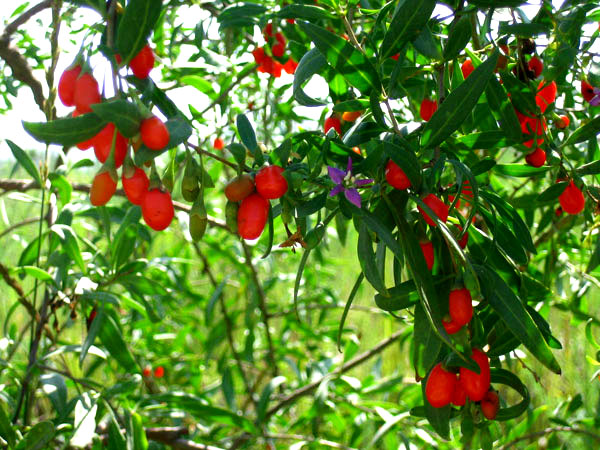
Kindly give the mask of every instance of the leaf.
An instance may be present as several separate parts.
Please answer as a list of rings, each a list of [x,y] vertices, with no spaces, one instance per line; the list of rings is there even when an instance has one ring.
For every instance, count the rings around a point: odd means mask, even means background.
[[[596,160],[581,166],[576,169],[576,172],[581,175],[591,175],[600,174],[600,160]]]
[[[36,123],[23,121],[23,126],[30,135],[40,142],[51,144],[57,144],[69,147],[89,139],[96,135],[107,123],[100,119],[96,114],[88,113],[79,116],[75,118],[65,118],[47,122],[40,122]]]
[[[38,169],[33,161],[29,155],[12,141],[7,139],[6,142],[9,146],[14,157],[30,176],[37,182],[39,186],[42,186],[42,182],[40,174]]]
[[[12,425],[4,408],[4,402],[0,400],[0,436],[9,444],[10,448],[14,448],[16,442],[17,436],[15,430]]]
[[[323,192],[323,193],[316,195],[309,200],[296,206],[294,212],[294,216],[298,218],[306,217],[315,213],[324,207],[326,203],[328,196],[328,192]]]
[[[162,9],[162,0],[129,0],[126,7],[123,15],[120,19],[117,32],[116,47],[122,59],[122,64],[128,64],[139,52],[147,43],[149,37],[154,27],[160,16]]]
[[[324,9],[313,5],[295,4],[285,6],[275,14],[276,17],[288,19],[294,19],[298,18],[319,20],[320,19],[333,19],[334,16]]]
[[[556,200],[563,192],[570,183],[563,181],[562,182],[556,183],[552,185],[536,197],[536,202],[541,203],[552,202]]]
[[[81,369],[83,367],[83,363],[100,330],[103,326],[106,315],[104,314],[97,314],[92,321],[90,326],[86,337],[82,345],[79,357],[79,365]]]
[[[245,164],[245,160],[247,151],[245,147],[238,143],[232,143],[227,146],[227,148],[232,154],[238,165],[242,168]]]
[[[403,256],[402,249],[389,228],[375,215],[365,210],[360,210],[360,216],[369,229],[376,234],[401,262]]]
[[[428,21],[436,5],[436,0],[414,0],[403,2],[395,12],[379,50],[381,60],[385,59],[394,54],[400,52],[406,43],[411,42],[416,39],[425,28]]]
[[[370,100],[353,99],[338,103],[333,106],[333,112],[343,112],[350,111],[348,112],[359,111],[363,111],[370,107]]]
[[[447,97],[424,127],[421,143],[422,148],[433,147],[441,143],[460,127],[477,103],[479,98],[485,89],[489,80],[493,75],[499,55],[497,51],[474,70],[469,77],[454,90]]]
[[[372,247],[372,241],[366,225],[363,221],[359,227],[359,232],[357,246],[357,255],[360,265],[365,277],[374,288],[380,293],[385,296],[389,295],[385,286],[385,283],[379,270],[375,258],[375,254]]]
[[[258,18],[264,14],[267,10],[265,6],[253,3],[243,3],[236,5],[230,6],[226,8],[218,15],[217,20],[222,28],[238,26],[245,26],[252,25],[258,22]]]
[[[258,150],[258,146],[256,138],[255,132],[250,122],[247,117],[243,114],[238,114],[236,121],[237,127],[240,138],[243,143],[250,151],[255,152]]]
[[[365,95],[370,95],[372,91],[381,92],[381,85],[378,75],[376,71],[366,56],[344,39],[328,31],[323,28],[304,21],[298,21],[297,23],[301,29],[305,32],[331,66],[347,80],[349,84],[355,87]]]
[[[86,273],[86,266],[83,260],[76,235],[71,227],[63,224],[55,224],[49,229],[59,237],[62,246],[66,253],[79,267],[83,273]]]
[[[464,15],[450,27],[448,39],[443,52],[443,56],[446,61],[453,59],[466,47],[471,38],[471,31],[472,29],[470,15]]]
[[[492,8],[513,7],[517,7],[524,4],[528,2],[528,0],[469,0],[467,3],[487,8]]]
[[[461,136],[456,139],[456,144],[460,147],[468,150],[489,149],[500,147],[505,147],[509,145],[509,141],[503,131],[485,131],[483,132],[478,132]]]
[[[313,48],[303,55],[299,62],[294,75],[293,88],[293,93],[294,97],[299,104],[303,106],[321,106],[326,104],[324,102],[311,98],[303,91],[302,86],[303,83],[308,80],[315,74],[320,73],[327,65],[327,61],[325,58],[317,48]]]
[[[515,374],[507,370],[499,368],[491,368],[491,383],[498,384],[502,384],[511,387],[519,393],[524,399],[516,405],[506,408],[499,409],[497,414],[495,420],[500,421],[506,421],[520,416],[528,409],[530,402],[530,396],[527,388]]]
[[[128,419],[127,426],[127,436],[132,442],[132,450],[148,450],[148,443],[141,416],[135,412],[131,412]]]
[[[31,428],[15,448],[17,450],[43,450],[48,448],[47,445],[53,440],[55,433],[55,428],[52,422],[48,421],[44,421],[38,423]]]
[[[208,96],[211,100],[215,100],[218,98],[218,94],[215,91],[211,82],[200,76],[196,75],[186,75],[178,79],[182,84],[191,86]]]
[[[168,119],[175,117],[185,117],[183,113],[179,110],[175,104],[167,95],[164,90],[160,89],[152,80],[150,77],[144,79],[140,79],[132,75],[126,77],[127,81],[143,93],[144,97],[151,101]]]
[[[570,145],[586,141],[595,137],[600,131],[600,116],[597,116],[574,131],[568,138],[563,145]]]
[[[480,284],[483,290],[485,298],[511,331],[536,358],[553,372],[560,374],[561,370],[559,365],[547,344],[542,334],[520,300],[500,276],[496,272],[485,266],[473,265],[481,280]]]
[[[419,297],[417,293],[415,284],[413,280],[409,280],[388,289],[389,296],[384,296],[380,294],[376,294],[374,299],[377,306],[384,311],[396,311],[404,309],[414,305],[419,302]]]
[[[98,335],[102,343],[106,348],[110,355],[129,373],[136,373],[139,369],[126,343],[120,330],[112,316],[101,310],[96,317],[94,321],[98,320],[102,325],[99,330]]]
[[[542,174],[543,174],[552,168],[549,166],[543,166],[538,168],[523,164],[517,164],[497,164],[494,168],[494,172],[504,175],[516,177],[523,177],[527,178]]]
[[[519,143],[523,141],[523,137],[520,124],[514,108],[507,95],[505,90],[496,78],[492,77],[489,81],[485,91],[489,106],[492,110],[498,114],[501,130],[510,141]]]
[[[205,323],[208,327],[212,322],[213,311],[217,301],[221,296],[224,288],[229,280],[229,276],[225,276],[223,279],[215,289],[209,300],[207,304],[205,315]]]
[[[95,434],[96,422],[96,414],[98,409],[98,405],[88,392],[84,392],[77,401],[74,412],[74,432],[70,440],[70,445],[77,448],[82,448],[91,445]]]
[[[124,137],[130,138],[139,133],[140,127],[143,117],[138,107],[132,103],[122,99],[119,99],[91,105],[92,111],[99,117],[106,122],[112,122]]]
[[[338,351],[341,352],[341,341],[343,330],[344,324],[351,307],[353,301],[364,278],[364,274],[362,271],[357,278],[349,295],[344,308],[338,329],[337,343]]]
[[[508,24],[505,22],[500,22],[499,34],[510,34],[522,37],[532,37],[536,36],[540,34],[549,34],[550,30],[548,26],[544,24],[538,23],[520,23]]]
[[[31,276],[43,282],[52,284],[56,287],[56,283],[53,277],[49,273],[42,269],[36,266],[19,266],[21,267],[16,267],[11,270],[12,272],[24,274]]]
[[[442,346],[442,342],[432,328],[421,304],[417,303],[414,310],[413,354],[413,363],[416,375],[420,378],[425,378],[429,370],[437,360],[438,354]]]
[[[260,424],[264,422],[266,415],[268,406],[271,396],[277,387],[278,387],[286,381],[286,377],[282,376],[277,376],[270,380],[263,390],[260,396],[259,401],[257,405],[257,422]]]

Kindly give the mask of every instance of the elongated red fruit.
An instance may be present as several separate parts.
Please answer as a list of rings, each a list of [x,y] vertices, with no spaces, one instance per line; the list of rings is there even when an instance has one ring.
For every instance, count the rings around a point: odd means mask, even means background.
[[[440,362],[432,370],[428,378],[425,389],[425,392],[427,400],[434,408],[439,408],[449,404],[452,400],[457,382],[456,374],[445,370]]]
[[[489,360],[486,354],[482,351],[478,349],[473,349],[472,354],[472,358],[478,365],[480,369],[480,373],[478,374],[466,368],[462,367],[460,369],[459,381],[470,400],[475,402],[480,401],[484,398],[490,386],[491,376]]]
[[[248,196],[242,201],[237,215],[238,233],[243,239],[252,240],[257,238],[261,235],[267,221],[269,208],[270,206],[268,201],[258,194],[255,193]]]

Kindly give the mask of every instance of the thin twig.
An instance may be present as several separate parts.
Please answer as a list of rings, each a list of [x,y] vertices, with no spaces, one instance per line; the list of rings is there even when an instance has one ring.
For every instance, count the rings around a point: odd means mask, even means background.
[[[600,442],[600,435],[590,431],[586,429],[566,426],[559,426],[555,427],[550,427],[540,431],[524,435],[517,438],[501,447],[499,450],[504,450],[509,448],[513,446],[517,443],[521,441],[538,438],[552,433],[559,432],[566,432],[570,433],[583,434],[595,440]]]
[[[0,274],[8,286],[10,286],[17,294],[18,301],[23,305],[28,312],[32,318],[36,319],[37,315],[37,312],[33,306],[26,297],[24,291],[20,285],[15,279],[10,276],[8,269],[4,265],[0,263]]]
[[[324,439],[318,438],[312,436],[308,436],[292,434],[281,434],[270,434],[266,436],[267,439],[288,440],[304,441],[313,443],[321,445],[327,447],[345,450],[357,450],[356,448],[347,446],[342,444]]]

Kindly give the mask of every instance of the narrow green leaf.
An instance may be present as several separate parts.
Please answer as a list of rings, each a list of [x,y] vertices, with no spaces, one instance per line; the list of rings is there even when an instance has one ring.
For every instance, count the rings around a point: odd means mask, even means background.
[[[79,364],[80,368],[83,367],[83,363],[87,355],[90,348],[93,344],[100,330],[104,325],[104,321],[107,314],[97,314],[92,321],[86,337],[82,345],[79,357]]]
[[[401,6],[396,10],[384,38],[380,48],[380,59],[385,59],[392,55],[401,51],[405,44],[411,42],[416,39],[425,28],[428,21],[437,3],[435,0],[414,0],[407,2],[403,2]]]
[[[138,134],[143,117],[138,107],[132,103],[122,99],[118,99],[110,101],[99,103],[91,106],[93,112],[99,117],[106,122],[113,122],[121,134],[126,138],[130,138]]]
[[[425,378],[428,372],[436,361],[439,352],[442,346],[442,342],[432,328],[421,304],[416,303],[414,310],[413,354],[413,363],[416,375],[420,378]]]
[[[581,175],[591,175],[600,174],[600,160],[596,160],[581,166],[576,169],[576,172]],[[596,142],[598,141],[594,141],[592,142]]]
[[[501,147],[505,147],[509,145],[509,141],[506,135],[503,131],[485,131],[483,132],[478,132],[461,136],[457,138],[456,143],[459,147],[469,150],[487,149],[485,150]]]
[[[349,295],[344,308],[338,329],[337,343],[338,351],[341,352],[341,340],[345,321],[350,310],[353,301],[364,278],[364,274],[362,271],[357,278]]]
[[[98,335],[102,343],[106,348],[110,355],[129,373],[137,373],[139,369],[122,335],[121,331],[112,317],[103,310],[101,310],[98,314],[94,321],[99,320],[102,324],[99,330]]]
[[[501,421],[506,421],[520,416],[528,409],[530,402],[530,396],[527,388],[515,374],[507,370],[499,368],[491,368],[491,383],[498,384],[502,384],[511,387],[520,394],[523,398],[518,404],[507,408],[500,408],[494,420]]]
[[[303,106],[320,106],[325,105],[325,102],[311,98],[303,90],[301,86],[315,74],[320,73],[327,65],[327,60],[321,53],[318,48],[313,48],[303,55],[299,62],[294,75],[293,88],[293,93],[294,97],[299,104]]]
[[[374,288],[381,294],[385,296],[389,296],[382,275],[378,269],[375,258],[375,254],[372,247],[372,241],[366,225],[363,221],[359,227],[359,233],[357,245],[357,256],[361,267],[365,277]]]
[[[252,152],[256,152],[258,148],[255,132],[250,122],[247,117],[243,114],[239,114],[236,120],[238,132],[241,140],[246,147]]]
[[[212,100],[216,100],[219,95],[215,91],[211,82],[204,78],[200,76],[196,75],[186,75],[178,79],[178,81],[185,85],[191,86],[208,96]]]
[[[330,12],[329,12],[323,8],[317,6],[300,4],[293,4],[285,6],[279,11],[276,13],[276,17],[288,19],[293,19],[299,18],[306,19],[313,19],[317,20],[322,19],[334,19]]]
[[[232,143],[227,146],[227,148],[232,154],[237,163],[242,168],[245,164],[246,152],[247,154],[246,148],[242,145],[238,143]]]
[[[338,103],[333,106],[333,111],[338,112],[342,112],[351,111],[349,112],[358,111],[363,111],[370,107],[370,100],[353,99]]]
[[[556,200],[563,192],[569,184],[569,183],[565,181],[561,181],[552,185],[537,196],[536,201],[539,203],[543,203],[552,202]]]
[[[121,57],[123,64],[127,64],[147,43],[149,37],[154,27],[160,16],[162,9],[162,0],[129,0],[126,7],[123,15],[120,19],[117,33],[116,46]]]
[[[71,227],[63,224],[55,224],[51,227],[51,231],[55,233],[59,237],[62,246],[66,253],[79,267],[82,272],[86,274],[86,266],[83,260],[79,246],[78,239],[76,235]]]
[[[510,141],[519,143],[523,141],[521,127],[513,105],[510,101],[503,87],[495,77],[491,77],[485,91],[489,106],[499,117],[499,121],[502,131]]]
[[[404,309],[414,305],[420,300],[413,280],[409,280],[388,289],[389,296],[384,296],[380,294],[376,294],[374,299],[377,306],[384,311],[396,311]]]
[[[42,184],[41,176],[37,167],[31,158],[27,153],[14,143],[10,140],[6,140],[6,142],[9,146],[13,155],[18,162],[35,181],[36,181],[40,187]]]
[[[470,15],[462,15],[450,28],[448,39],[443,52],[443,56],[446,61],[453,59],[466,47],[471,38],[471,26]]]
[[[52,422],[48,421],[44,421],[38,423],[32,427],[18,444],[15,450],[43,450],[48,448],[48,444],[53,440],[55,433],[55,428]]]
[[[504,175],[516,177],[523,177],[527,178],[546,173],[552,167],[548,166],[543,166],[538,168],[523,164],[497,164],[493,170],[498,173]]]
[[[475,269],[479,275],[485,298],[507,326],[531,353],[543,364],[554,372],[560,374],[561,370],[559,365],[547,344],[542,334],[531,317],[527,312],[523,304],[506,283],[496,272],[485,266],[474,265]]]
[[[432,147],[440,144],[462,125],[462,124],[477,103],[481,95],[484,91],[489,80],[493,75],[499,55],[497,51],[474,70],[468,78],[454,90],[452,91],[424,127],[421,143],[422,147]]]
[[[229,276],[225,276],[221,282],[216,287],[207,304],[205,315],[205,323],[208,327],[212,322],[214,307],[216,303],[221,296],[229,278]]]
[[[9,444],[10,448],[14,448],[16,442],[17,436],[15,430],[12,425],[5,410],[5,406],[3,401],[0,401],[0,436]]]
[[[105,126],[106,122],[99,118],[96,114],[89,113],[73,118],[65,118],[47,122],[42,122],[36,123],[23,121],[23,126],[28,133],[38,141],[49,144],[57,144],[69,147],[93,137]]]
[[[12,272],[29,275],[43,282],[53,284],[56,288],[56,283],[53,277],[46,271],[35,266],[19,266],[21,267],[16,267],[11,270]]]
[[[595,138],[600,131],[600,116],[597,116],[574,131],[568,138],[563,145],[570,145],[586,141],[590,139]]]
[[[269,402],[274,391],[282,384],[286,381],[286,377],[282,376],[278,376],[268,381],[270,382],[266,385],[261,394],[257,406],[257,420],[259,424],[263,423],[265,419]]]
[[[520,23],[508,24],[504,22],[500,22],[499,34],[510,34],[522,37],[533,37],[542,34],[549,34],[550,30],[548,26],[544,24],[538,23]]]
[[[297,23],[301,29],[305,32],[330,65],[348,81],[348,83],[355,87],[365,95],[369,95],[374,91],[381,92],[381,85],[378,75],[376,71],[366,56],[344,39],[330,32],[323,28],[304,21],[298,21]]]

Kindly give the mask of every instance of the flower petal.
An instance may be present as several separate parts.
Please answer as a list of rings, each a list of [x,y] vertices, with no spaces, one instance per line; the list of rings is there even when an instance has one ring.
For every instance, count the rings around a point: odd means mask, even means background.
[[[348,160],[347,168],[346,173],[352,173],[352,159],[349,155]]]
[[[346,175],[346,172],[345,172],[340,169],[334,167],[328,166],[328,172],[329,176],[334,183],[337,184],[341,184],[343,180]]]
[[[344,192],[345,196],[348,201],[352,203],[359,208],[361,208],[361,199],[360,195],[356,189],[352,188],[353,189],[345,189]]]
[[[374,180],[372,179],[364,179],[360,180],[356,180],[355,182],[355,185],[359,187],[362,186],[370,184],[374,182]]]
[[[344,189],[342,184],[338,184],[330,191],[329,196],[334,196],[338,194]]]
[[[598,95],[596,96],[590,100],[589,104],[592,106],[596,106],[600,105],[600,95]]]

